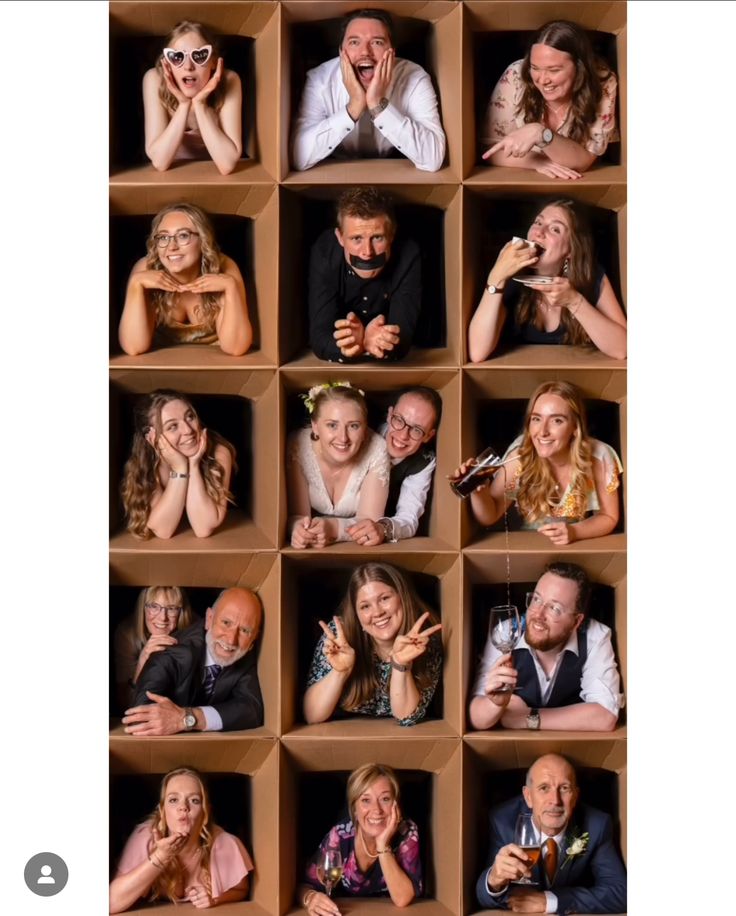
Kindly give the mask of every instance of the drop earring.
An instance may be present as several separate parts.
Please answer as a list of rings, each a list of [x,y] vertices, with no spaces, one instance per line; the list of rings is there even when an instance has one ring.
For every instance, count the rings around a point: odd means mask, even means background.
[[[569,268],[569,258],[565,258],[564,263],[563,261],[562,274],[563,276],[567,276]]]

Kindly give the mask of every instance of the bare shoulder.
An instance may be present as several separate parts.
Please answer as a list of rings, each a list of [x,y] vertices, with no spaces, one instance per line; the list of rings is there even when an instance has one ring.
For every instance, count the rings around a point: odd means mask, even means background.
[[[147,70],[143,78],[143,83],[142,83],[144,91],[155,91],[157,92],[161,82],[161,78],[159,73],[155,67],[154,67]]]
[[[148,270],[146,257],[142,257],[136,261],[131,270],[131,274],[135,274]]]
[[[221,271],[230,275],[237,277],[241,277],[241,272],[236,262],[232,258],[227,255],[223,254],[220,263]]]

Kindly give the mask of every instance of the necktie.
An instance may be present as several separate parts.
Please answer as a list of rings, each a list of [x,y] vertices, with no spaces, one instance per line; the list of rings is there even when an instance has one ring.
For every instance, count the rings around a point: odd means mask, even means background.
[[[547,838],[544,842],[543,846],[544,866],[548,883],[551,887],[556,874],[558,859],[558,849],[557,844],[553,838]]]
[[[222,669],[222,666],[218,664],[212,664],[205,667],[204,677],[202,685],[202,692],[207,700],[211,699],[214,689],[216,681]]]

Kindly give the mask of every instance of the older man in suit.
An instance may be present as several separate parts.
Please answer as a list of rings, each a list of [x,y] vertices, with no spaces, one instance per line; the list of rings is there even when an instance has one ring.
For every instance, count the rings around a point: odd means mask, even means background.
[[[194,624],[181,633],[176,644],[150,657],[137,681],[134,707],[126,711],[122,721],[128,734],[139,736],[163,736],[188,731],[211,731],[255,728],[263,722],[263,705],[256,667],[254,648],[260,631],[262,616],[261,600],[252,592],[243,588],[231,588],[223,591],[206,614],[205,620]]]
[[[624,913],[626,909],[626,872],[613,842],[612,822],[609,816],[589,806],[578,804],[579,792],[574,769],[568,760],[556,754],[548,754],[539,758],[528,771],[522,798],[516,798],[493,809],[490,815],[491,836],[490,865],[479,877],[476,887],[477,896],[481,906],[529,913]],[[536,835],[542,850],[537,865],[514,840],[515,823],[519,814],[528,812],[532,813]],[[537,886],[511,883],[523,877],[532,878]]]

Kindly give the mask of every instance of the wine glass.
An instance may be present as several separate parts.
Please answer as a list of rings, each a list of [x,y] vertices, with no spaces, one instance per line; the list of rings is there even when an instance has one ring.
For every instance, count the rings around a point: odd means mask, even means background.
[[[532,814],[520,814],[517,818],[514,836],[514,843],[522,849],[526,857],[531,860],[530,868],[534,867],[539,860],[541,853],[540,839],[535,828]],[[513,883],[528,885],[537,884],[533,880],[522,876]]]
[[[491,608],[489,624],[489,634],[491,642],[498,650],[504,654],[511,652],[521,637],[521,622],[518,609],[515,605],[499,605]],[[509,684],[505,684],[497,688],[493,693],[501,693],[514,692]]]
[[[339,881],[342,876],[343,870],[343,860],[340,850],[336,848],[327,848],[321,852],[319,860],[317,864],[317,877],[324,886],[328,897],[330,897],[334,886]]]

